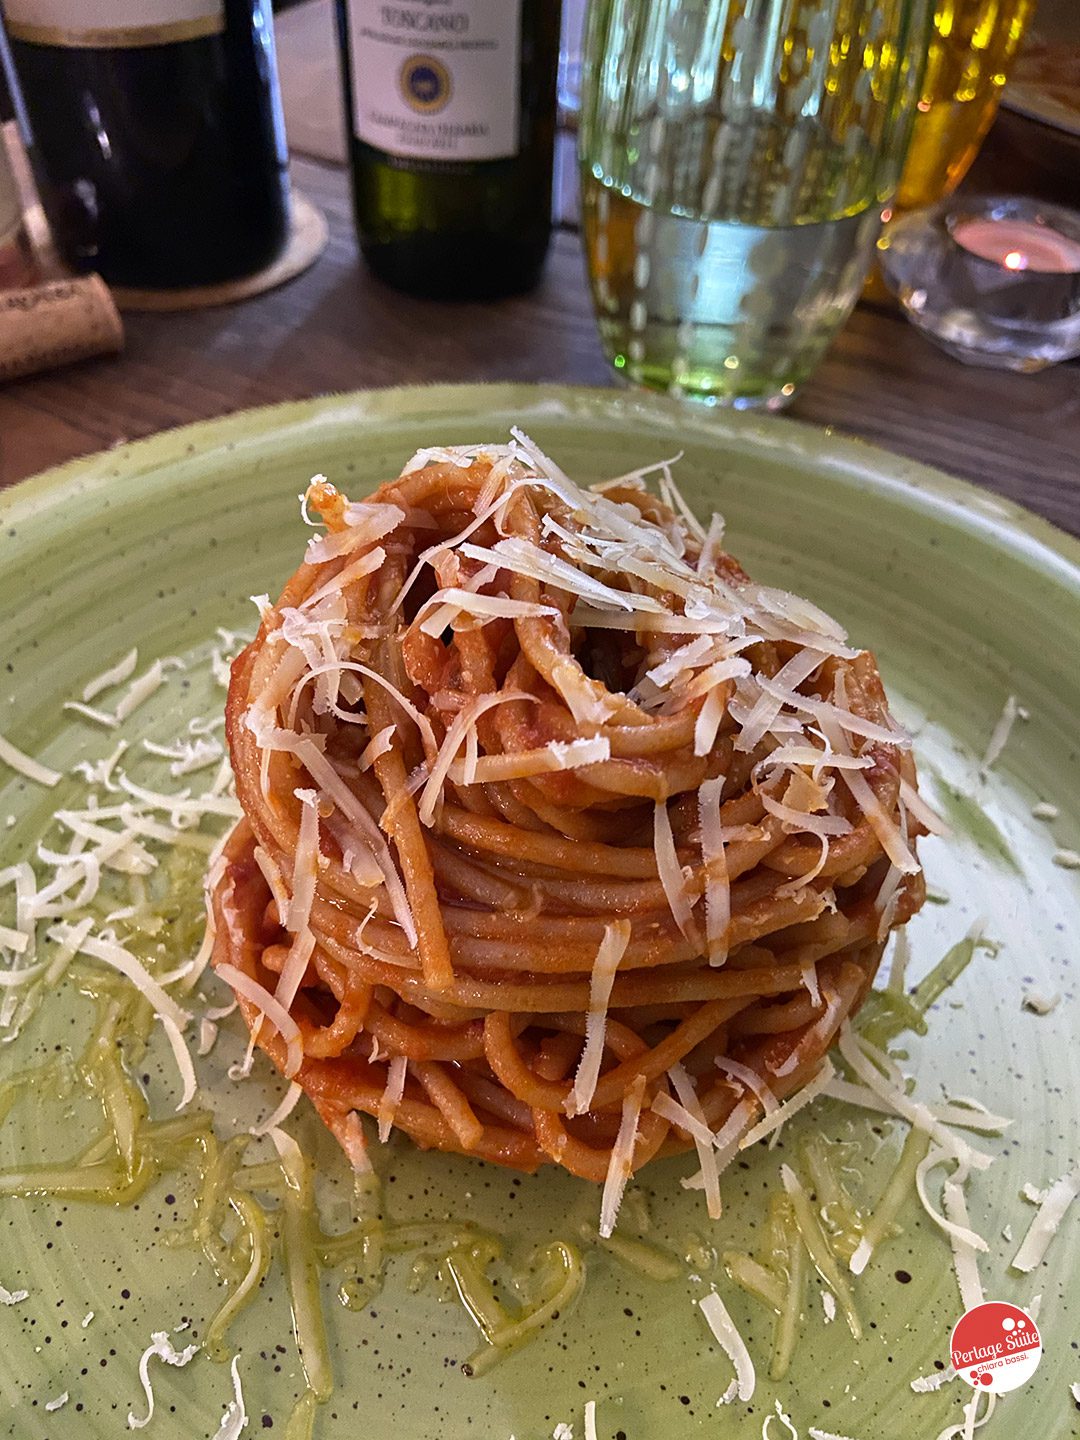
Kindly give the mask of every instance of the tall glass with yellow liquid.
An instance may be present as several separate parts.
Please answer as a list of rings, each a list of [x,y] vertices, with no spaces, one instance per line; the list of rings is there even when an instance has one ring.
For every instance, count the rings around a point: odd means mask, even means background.
[[[1035,0],[937,0],[934,11],[932,37],[909,148],[895,199],[896,209],[907,210],[928,206],[950,194],[967,173],[994,118],[1011,65],[1035,8]]]

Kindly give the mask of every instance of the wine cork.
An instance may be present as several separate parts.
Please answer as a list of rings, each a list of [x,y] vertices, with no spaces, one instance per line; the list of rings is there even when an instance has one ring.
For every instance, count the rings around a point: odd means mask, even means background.
[[[0,292],[0,381],[39,372],[96,355],[117,352],[123,345],[123,325],[109,290],[99,275],[57,280],[29,288]]]

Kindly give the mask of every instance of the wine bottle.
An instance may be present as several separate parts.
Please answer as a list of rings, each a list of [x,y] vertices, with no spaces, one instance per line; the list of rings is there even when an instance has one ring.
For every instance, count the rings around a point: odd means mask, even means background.
[[[561,0],[336,0],[349,130],[354,209],[361,251],[377,276],[414,294],[447,298],[487,298],[528,289],[538,281],[549,243]]]
[[[5,0],[6,24],[17,77],[32,127],[34,172],[58,250],[76,270],[98,270],[109,283],[136,287],[167,288],[213,284],[257,272],[280,253],[288,233],[289,201],[285,139],[276,74],[270,0]]]

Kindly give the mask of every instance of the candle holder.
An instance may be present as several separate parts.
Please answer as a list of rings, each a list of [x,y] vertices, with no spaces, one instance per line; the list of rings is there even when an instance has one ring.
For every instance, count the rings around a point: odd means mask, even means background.
[[[1031,373],[1080,354],[1080,214],[1055,205],[1018,197],[954,197],[933,209],[912,213],[891,222],[878,241],[879,264],[886,283],[895,294],[909,319],[939,346],[965,363]]]

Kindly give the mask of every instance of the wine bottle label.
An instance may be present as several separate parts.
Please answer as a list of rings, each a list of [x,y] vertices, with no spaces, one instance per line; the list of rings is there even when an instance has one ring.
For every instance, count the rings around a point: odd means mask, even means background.
[[[348,0],[354,131],[357,138],[395,157],[451,161],[496,160],[518,154],[519,132],[520,0]]]
[[[179,42],[221,32],[224,28],[224,0],[3,0],[7,29],[13,39],[36,44],[68,48],[134,48]]]

